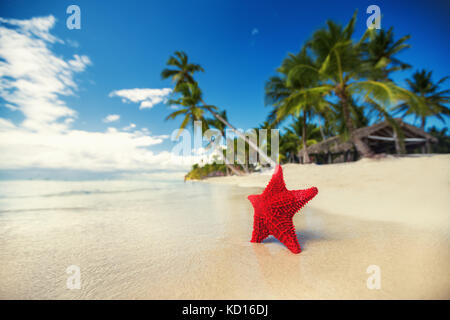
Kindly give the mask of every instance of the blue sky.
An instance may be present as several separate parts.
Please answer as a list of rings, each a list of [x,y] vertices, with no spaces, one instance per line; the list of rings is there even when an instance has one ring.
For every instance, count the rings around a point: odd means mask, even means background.
[[[379,5],[382,15],[382,28],[393,26],[397,38],[407,34],[411,35],[411,47],[398,57],[414,66],[412,70],[399,73],[394,78],[400,83],[416,69],[423,68],[433,70],[434,80],[449,75],[450,65],[448,57],[450,46],[448,39],[450,4],[444,1],[235,1],[20,1],[3,0],[0,5],[0,16],[6,19],[28,19],[53,15],[57,20],[49,32],[62,41],[47,45],[56,56],[67,60],[75,55],[88,57],[89,63],[73,76],[76,86],[73,95],[65,95],[60,99],[78,114],[71,124],[72,128],[91,132],[104,131],[109,127],[123,128],[133,123],[138,128],[148,128],[150,136],[168,135],[181,121],[164,122],[164,118],[171,111],[162,103],[140,110],[139,103],[123,103],[122,99],[109,96],[111,92],[124,89],[143,88],[161,89],[173,87],[170,81],[161,81],[160,74],[167,59],[175,50],[185,50],[193,62],[200,63],[206,72],[197,76],[207,102],[227,110],[230,121],[237,126],[245,129],[257,126],[265,120],[269,109],[264,106],[264,83],[274,72],[288,52],[296,52],[313,31],[324,25],[328,18],[345,24],[358,8],[357,36],[366,29],[366,8],[372,4]],[[70,30],[66,28],[66,8],[71,4],[77,4],[81,9],[81,30]],[[0,117],[17,124],[24,120],[24,114],[1,106],[8,103],[4,98],[0,104]],[[151,151],[158,152],[169,149],[172,144],[167,138],[152,146]],[[109,123],[101,120],[112,114],[120,115],[120,120]],[[439,121],[431,120],[429,124],[443,126]],[[450,81],[444,85],[449,89]]]

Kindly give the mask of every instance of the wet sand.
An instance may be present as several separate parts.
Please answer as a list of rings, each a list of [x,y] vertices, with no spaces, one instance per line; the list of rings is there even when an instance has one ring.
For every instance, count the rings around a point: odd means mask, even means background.
[[[433,231],[402,223],[375,221],[328,213],[314,207],[314,199],[293,220],[303,252],[297,255],[293,254],[271,236],[261,244],[250,243],[253,212],[246,195],[261,192],[262,188],[243,188],[200,183],[192,183],[180,187],[183,192],[176,188],[152,198],[149,191],[142,190],[121,196],[117,194],[78,195],[60,199],[61,204],[70,204],[70,208],[34,211],[3,211],[0,216],[0,299],[236,299],[450,299],[450,243],[446,232]],[[77,264],[81,270],[81,290],[68,290],[66,267]],[[381,289],[369,290],[366,283],[369,276],[366,272],[369,265],[378,265],[381,271]]]

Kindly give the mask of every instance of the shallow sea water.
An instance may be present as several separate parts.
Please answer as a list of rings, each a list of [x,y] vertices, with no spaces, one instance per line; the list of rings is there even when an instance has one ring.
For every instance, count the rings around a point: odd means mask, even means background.
[[[248,194],[259,193],[262,189],[244,188],[198,183],[117,180],[113,181],[0,181],[0,299],[302,299],[331,299],[450,298],[450,243],[447,235],[415,229],[399,224],[359,220],[314,210],[314,199],[294,218],[302,253],[295,256],[271,236],[261,244],[250,244],[253,210],[247,198]],[[367,289],[367,268],[371,265],[379,266],[381,273],[381,289],[373,290]],[[79,266],[81,289],[68,289],[66,268],[73,265]]]

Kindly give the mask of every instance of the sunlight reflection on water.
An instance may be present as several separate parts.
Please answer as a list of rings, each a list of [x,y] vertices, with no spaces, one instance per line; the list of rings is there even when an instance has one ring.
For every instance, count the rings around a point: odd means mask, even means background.
[[[449,242],[428,233],[395,224],[353,219],[322,212],[309,205],[293,218],[302,251],[298,256],[290,253],[276,238],[270,237],[260,244],[250,243],[253,220],[253,210],[247,196],[254,193],[260,193],[262,189],[242,188],[202,183],[170,183],[150,181],[94,181],[88,182],[28,181],[4,182],[0,183],[0,269],[0,298],[47,299],[256,299],[351,298],[408,298],[427,297],[447,297],[450,280],[448,272],[450,257]],[[380,265],[383,271],[383,285],[386,290],[371,291],[366,288],[366,267],[372,264]],[[80,266],[81,275],[81,290],[68,290],[66,284],[67,279],[66,268],[72,265]]]

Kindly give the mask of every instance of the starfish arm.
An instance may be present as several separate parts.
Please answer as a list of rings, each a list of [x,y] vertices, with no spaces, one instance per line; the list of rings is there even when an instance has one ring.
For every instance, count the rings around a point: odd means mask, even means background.
[[[276,196],[272,198],[271,209],[275,216],[281,216],[292,217],[318,193],[317,188],[313,187],[305,190],[294,190],[281,193]]]
[[[254,220],[254,225],[251,242],[254,242],[259,243],[269,236],[269,231],[263,218],[259,217],[255,215]]]
[[[296,253],[301,253],[301,248],[298,242],[294,226],[291,219],[275,219],[270,223],[268,224],[269,232],[287,247],[291,252]]]
[[[269,183],[265,189],[262,194],[262,197],[266,197],[283,192],[287,191],[284,180],[283,175],[282,167],[279,165],[277,165],[274,173]]]
[[[312,187],[304,190],[295,190],[289,191],[295,198],[296,202],[300,203],[300,208],[304,206],[308,202],[318,194],[318,190],[316,187]]]

